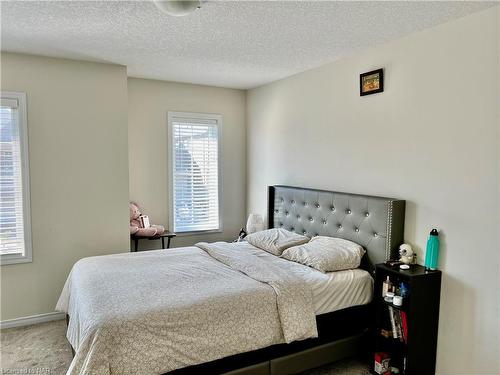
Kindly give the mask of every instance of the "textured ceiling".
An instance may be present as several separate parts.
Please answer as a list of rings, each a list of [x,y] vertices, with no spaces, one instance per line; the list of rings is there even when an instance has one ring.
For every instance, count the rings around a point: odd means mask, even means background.
[[[1,50],[113,63],[126,65],[130,76],[239,88],[251,88],[333,61],[354,51],[382,43],[471,13],[493,5],[485,2],[367,2],[291,1],[244,1],[222,2],[209,0],[193,14],[178,18],[161,13],[152,2],[92,1],[48,1],[32,2],[18,1],[1,3]]]

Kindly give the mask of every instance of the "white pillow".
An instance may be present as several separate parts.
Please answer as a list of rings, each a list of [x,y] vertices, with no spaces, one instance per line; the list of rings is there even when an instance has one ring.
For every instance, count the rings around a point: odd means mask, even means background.
[[[335,271],[358,268],[365,251],[362,246],[353,242],[343,239],[330,237],[318,236],[312,238],[307,244],[291,247],[284,251],[282,255],[283,258],[309,266],[323,272],[328,272]]]
[[[245,240],[252,245],[275,255],[280,256],[284,250],[290,247],[303,244],[309,241],[308,237],[301,235],[279,228],[274,228],[250,234],[244,238]]]

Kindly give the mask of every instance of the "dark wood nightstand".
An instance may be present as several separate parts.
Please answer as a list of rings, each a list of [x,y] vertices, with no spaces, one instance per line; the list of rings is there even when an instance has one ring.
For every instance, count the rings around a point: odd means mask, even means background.
[[[168,249],[170,246],[171,239],[176,236],[176,234],[171,232],[164,232],[163,234],[151,237],[141,236],[131,235],[130,237],[134,242],[134,247],[133,252],[137,252],[138,248],[139,240],[161,240],[162,248],[162,249]],[[167,238],[167,247],[165,248],[165,238]]]
[[[419,265],[412,265],[409,270],[401,270],[398,265],[393,267],[385,264],[377,264],[376,271],[374,293],[374,300],[376,307],[376,322],[374,332],[374,352],[384,352],[389,354],[391,366],[399,368],[401,375],[431,375],[435,374],[440,298],[441,281],[442,275],[441,271],[426,271],[424,267]],[[402,306],[396,306],[392,303],[385,301],[382,295],[382,286],[388,275],[393,284],[399,286],[402,282],[406,284],[408,295],[403,300]],[[394,327],[403,334],[403,338],[393,336]],[[387,332],[393,333],[387,336]]]

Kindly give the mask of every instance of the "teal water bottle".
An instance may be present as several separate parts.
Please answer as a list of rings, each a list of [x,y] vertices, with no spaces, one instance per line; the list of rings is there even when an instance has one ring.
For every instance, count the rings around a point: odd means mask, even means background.
[[[439,243],[438,232],[435,228],[431,230],[429,238],[427,242],[425,261],[425,269],[436,270],[438,265],[439,251]]]

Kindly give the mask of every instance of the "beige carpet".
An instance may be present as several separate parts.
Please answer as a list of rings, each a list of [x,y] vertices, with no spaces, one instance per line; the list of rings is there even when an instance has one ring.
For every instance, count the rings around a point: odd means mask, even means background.
[[[62,320],[24,327],[7,329],[0,331],[1,352],[0,359],[0,374],[37,374],[58,375],[65,374],[72,358],[70,346],[65,339],[66,323]],[[370,374],[368,366],[357,360],[345,360],[332,365],[309,371],[303,375],[366,375]]]

